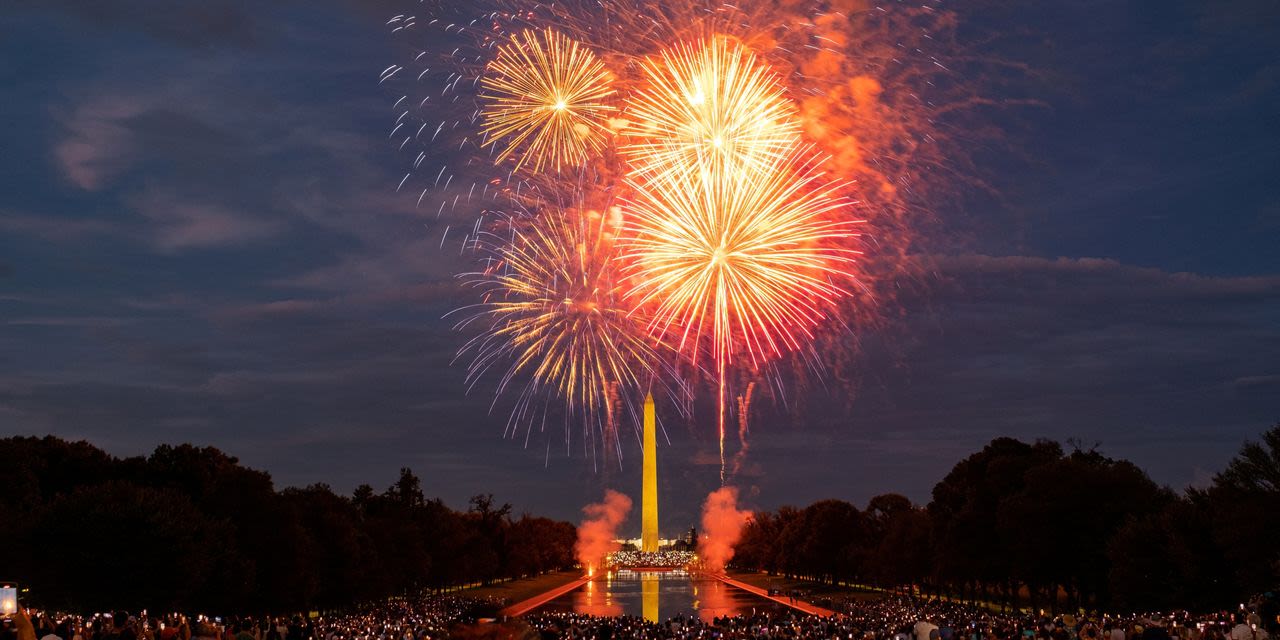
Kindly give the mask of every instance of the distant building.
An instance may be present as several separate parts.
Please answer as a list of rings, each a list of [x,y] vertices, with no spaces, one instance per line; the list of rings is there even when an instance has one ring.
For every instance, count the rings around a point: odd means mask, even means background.
[[[670,550],[681,552],[696,552],[697,548],[697,537],[696,528],[691,528],[685,538],[675,540],[670,546]]]

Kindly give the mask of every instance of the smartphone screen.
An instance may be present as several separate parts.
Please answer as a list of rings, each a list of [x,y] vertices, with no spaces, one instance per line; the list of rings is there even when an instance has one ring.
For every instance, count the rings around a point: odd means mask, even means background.
[[[0,587],[0,615],[10,616],[17,612],[17,607],[18,593],[17,586],[12,584],[2,584]]]

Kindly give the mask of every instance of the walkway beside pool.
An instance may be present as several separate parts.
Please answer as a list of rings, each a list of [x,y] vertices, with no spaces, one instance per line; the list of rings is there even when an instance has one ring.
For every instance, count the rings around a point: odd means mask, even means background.
[[[552,589],[533,597],[517,603],[505,608],[500,611],[500,615],[512,617],[522,615],[562,595],[582,586],[591,580],[590,576],[585,575],[576,580]]]
[[[830,616],[835,615],[834,611],[809,604],[799,600],[794,600],[784,596],[770,596],[766,590],[723,575],[715,575],[718,579],[730,585],[797,610],[807,614],[822,616]]]

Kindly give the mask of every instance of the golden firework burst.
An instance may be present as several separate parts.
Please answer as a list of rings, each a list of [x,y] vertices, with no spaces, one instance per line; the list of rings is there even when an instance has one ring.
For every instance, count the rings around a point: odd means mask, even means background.
[[[772,171],[797,143],[799,130],[794,107],[775,72],[735,39],[718,35],[702,41],[680,44],[642,62],[644,80],[627,101],[626,116],[629,126],[620,147],[634,174],[688,173],[708,169],[724,175]]]
[[[516,379],[528,379],[521,394],[523,404],[545,392],[563,399],[571,410],[591,412],[607,408],[614,385],[634,388],[647,381],[657,362],[655,351],[625,306],[616,281],[617,262],[612,258],[620,216],[615,208],[613,214],[575,210],[552,212],[531,219],[510,238],[504,238],[492,245],[493,266],[472,279],[486,291],[485,300],[463,324],[483,323],[482,332],[463,347],[462,352],[475,351],[467,377],[472,382],[497,363],[508,365],[499,382],[499,393]]]
[[[651,334],[669,339],[677,350],[696,359],[700,351],[708,350],[719,366],[738,354],[746,354],[754,365],[798,347],[851,285],[853,260],[858,252],[847,247],[847,240],[857,235],[857,222],[846,215],[852,202],[840,194],[843,185],[823,182],[821,172],[803,158],[804,150],[796,150],[774,171],[755,173],[703,169],[671,172],[658,179],[629,181],[632,193],[625,202],[626,234],[621,249],[628,281],[627,296],[648,315],[647,328]]]
[[[591,51],[576,41],[554,30],[522,30],[500,47],[481,80],[482,98],[486,103],[481,112],[483,133],[487,144],[501,148],[494,162],[500,163],[513,156],[517,156],[516,169],[526,166],[535,173],[548,169],[559,171],[582,165],[601,153],[610,134],[606,121],[615,108],[606,102],[614,93],[611,74]]]

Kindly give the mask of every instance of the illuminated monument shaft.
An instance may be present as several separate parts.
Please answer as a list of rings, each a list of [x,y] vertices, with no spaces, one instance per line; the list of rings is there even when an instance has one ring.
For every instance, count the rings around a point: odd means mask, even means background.
[[[657,552],[659,544],[658,521],[657,472],[656,447],[656,419],[654,402],[651,393],[646,398],[644,409],[643,438],[642,516],[641,552]]]

